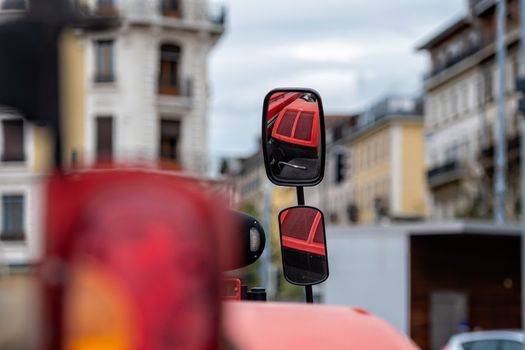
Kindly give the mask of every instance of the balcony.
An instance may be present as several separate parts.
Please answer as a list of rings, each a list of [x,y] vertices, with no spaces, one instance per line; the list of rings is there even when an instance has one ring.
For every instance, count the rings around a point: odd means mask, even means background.
[[[493,141],[490,144],[482,149],[479,154],[479,160],[485,171],[487,175],[491,175],[494,171],[495,157],[495,147]],[[507,163],[509,168],[513,166],[518,166],[520,159],[520,136],[514,136],[507,139]]]
[[[182,79],[182,82],[176,86],[172,85],[165,85],[159,84],[157,102],[159,108],[161,112],[173,111],[173,109],[177,109],[184,111],[191,109],[193,105],[193,88],[194,86],[192,78]]]
[[[24,232],[2,232],[0,235],[0,241],[5,242],[24,242],[26,238],[26,236]]]
[[[457,182],[464,178],[467,174],[466,169],[462,163],[458,160],[452,160],[440,166],[430,169],[427,173],[427,178],[429,187],[433,190],[443,186]]]
[[[211,8],[208,16],[209,21],[213,24],[221,26],[225,26],[224,25],[226,21],[226,15],[227,13],[226,8],[223,4],[218,6],[214,7]]]
[[[496,0],[469,0],[469,6],[472,10],[474,14],[478,16],[482,14],[496,4]]]
[[[449,58],[444,64],[437,65],[433,68],[431,72],[427,73],[424,78],[428,80],[432,78],[442,72],[457,64],[475,54],[481,50],[484,46],[484,42],[482,40],[478,43],[470,46],[457,55]]]

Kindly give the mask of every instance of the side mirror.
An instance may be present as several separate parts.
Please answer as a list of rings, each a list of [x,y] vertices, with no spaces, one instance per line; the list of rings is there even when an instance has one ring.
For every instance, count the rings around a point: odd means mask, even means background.
[[[231,246],[236,248],[238,260],[229,262],[231,263],[226,268],[226,270],[235,270],[249,265],[257,261],[264,251],[266,239],[264,230],[260,223],[253,217],[245,213],[234,211],[230,211],[234,221],[236,242],[232,242]]]
[[[307,286],[318,284],[326,280],[329,274],[325,232],[324,219],[322,212],[316,208],[303,206],[298,206],[285,209],[279,213],[279,224],[284,276],[287,281],[293,284]]]
[[[262,120],[262,146],[266,171],[269,178],[275,185],[290,186],[315,186],[321,182],[324,174],[325,150],[325,134],[323,109],[321,99],[318,93],[311,89],[296,88],[292,89],[274,89],[265,96]]]

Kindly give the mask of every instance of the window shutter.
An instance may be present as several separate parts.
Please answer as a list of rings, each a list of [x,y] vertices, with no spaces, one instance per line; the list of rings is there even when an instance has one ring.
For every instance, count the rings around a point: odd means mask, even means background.
[[[97,134],[96,138],[97,156],[100,159],[111,159],[113,152],[113,117],[98,117],[96,121],[96,130]]]
[[[3,132],[3,137],[4,141],[2,161],[8,162],[11,161],[24,161],[24,133],[23,122],[20,118],[16,120],[2,120]]]

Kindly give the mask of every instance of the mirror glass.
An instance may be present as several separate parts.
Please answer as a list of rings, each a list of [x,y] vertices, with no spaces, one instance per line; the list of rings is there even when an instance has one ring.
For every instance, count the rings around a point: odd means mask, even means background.
[[[326,280],[328,276],[328,265],[323,213],[316,208],[300,206],[286,209],[279,214],[279,221],[283,267],[285,278],[291,283],[301,285],[311,285],[320,283]]]
[[[322,164],[321,159],[322,153],[321,116],[320,99],[316,93],[307,91],[291,91],[274,92],[267,96],[265,108],[265,129],[263,137],[266,154],[265,160],[268,172],[274,182],[298,182],[298,184],[306,184],[320,181]]]

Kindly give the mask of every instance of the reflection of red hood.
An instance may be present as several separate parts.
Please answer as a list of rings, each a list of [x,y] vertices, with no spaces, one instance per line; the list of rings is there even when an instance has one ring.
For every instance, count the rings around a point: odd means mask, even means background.
[[[283,108],[297,99],[300,95],[300,93],[294,92],[281,92],[277,93],[274,93],[271,97],[269,104],[267,118],[268,121],[275,117],[279,113],[281,112]]]
[[[319,110],[317,102],[308,102],[301,99],[297,99],[288,105],[279,113],[272,131],[272,138],[297,145],[315,148],[318,147],[320,124]]]
[[[281,214],[281,225],[282,241],[283,247],[325,256],[326,252],[325,244],[322,244],[324,240],[322,218],[320,211],[310,218],[306,218],[302,215],[298,215],[297,218],[290,214],[290,209]],[[304,229],[304,224],[308,224],[306,228],[309,232],[298,232],[297,230]],[[300,225],[296,225],[296,220],[300,220]]]

